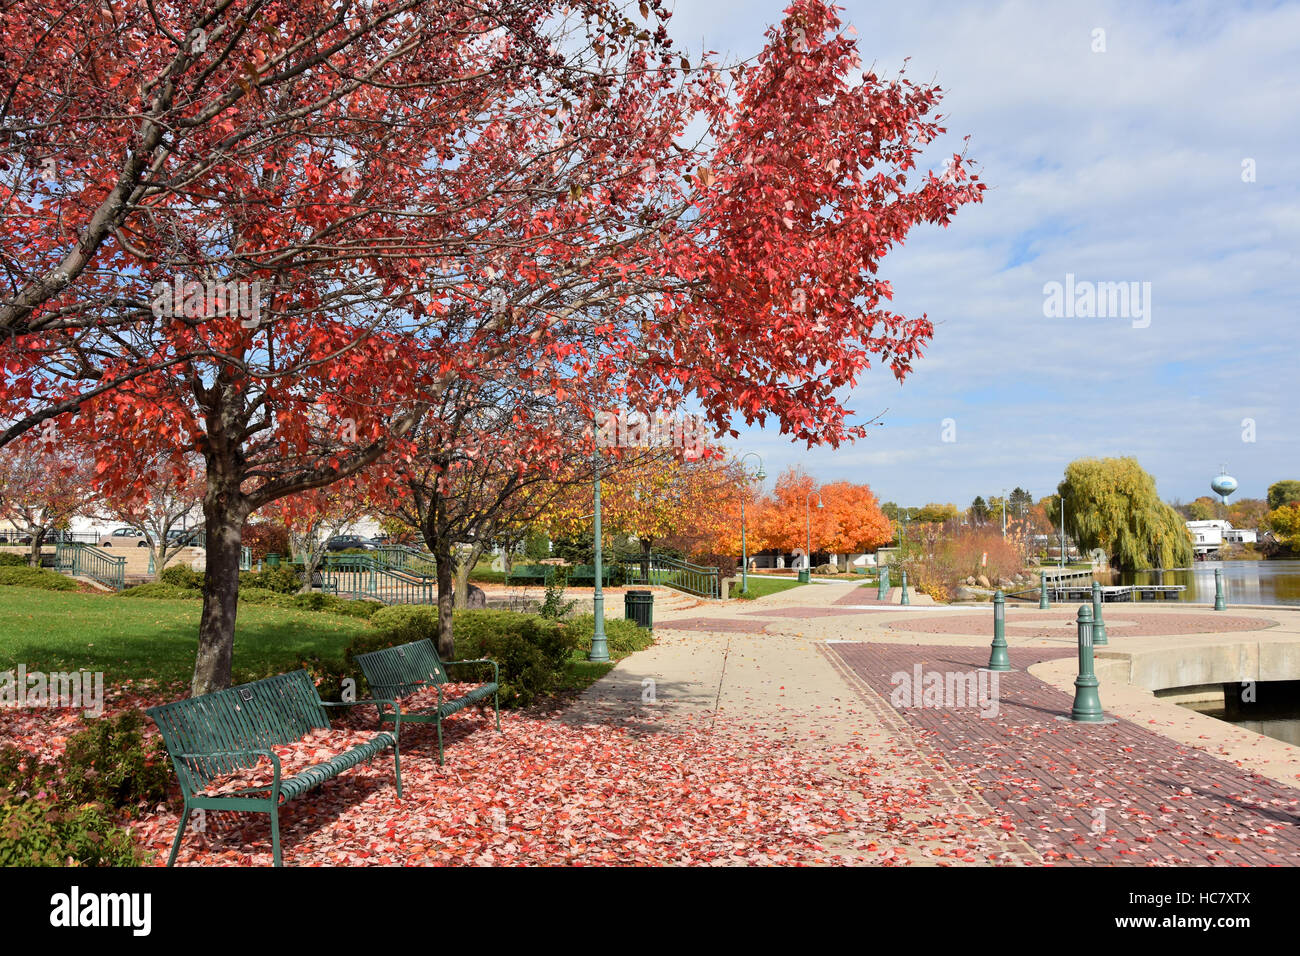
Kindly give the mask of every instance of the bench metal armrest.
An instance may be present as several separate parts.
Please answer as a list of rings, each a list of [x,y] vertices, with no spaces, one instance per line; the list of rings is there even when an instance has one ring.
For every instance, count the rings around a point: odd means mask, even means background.
[[[280,759],[275,753],[267,749],[249,749],[247,750],[219,751],[192,753],[183,753],[178,756],[179,760],[212,758],[217,757],[231,757],[240,758],[255,757],[259,758],[266,757],[270,759],[273,769],[273,777],[271,788],[273,799],[278,803],[282,767]],[[201,792],[197,789],[195,793]]]
[[[456,661],[444,662],[444,667],[448,667],[458,664],[475,664],[488,663],[493,666],[494,674],[494,683],[499,683],[499,663],[492,659],[466,659]]]

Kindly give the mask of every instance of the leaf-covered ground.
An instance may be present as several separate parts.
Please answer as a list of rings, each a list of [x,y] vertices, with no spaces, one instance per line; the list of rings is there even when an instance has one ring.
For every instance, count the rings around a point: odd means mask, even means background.
[[[437,765],[435,731],[428,726],[403,729],[403,799],[395,795],[391,757],[384,754],[285,807],[280,816],[287,865],[576,864],[797,864],[831,862],[894,865],[921,861],[983,863],[1018,862],[1008,848],[1016,827],[1005,818],[977,818],[959,812],[942,790],[897,777],[897,761],[882,761],[858,743],[801,750],[757,727],[662,725],[643,717],[628,726],[566,723],[558,713],[503,714],[503,733],[494,731],[491,715],[470,711],[451,719],[446,766]],[[182,865],[269,865],[269,826],[264,815],[207,814],[203,832],[187,831],[179,860]],[[83,720],[69,711],[7,711],[0,714],[4,736],[52,760]],[[178,822],[177,803],[144,812],[132,825],[138,839],[162,865]],[[149,694],[118,696],[112,709],[153,703]],[[373,726],[358,713],[356,726]]]

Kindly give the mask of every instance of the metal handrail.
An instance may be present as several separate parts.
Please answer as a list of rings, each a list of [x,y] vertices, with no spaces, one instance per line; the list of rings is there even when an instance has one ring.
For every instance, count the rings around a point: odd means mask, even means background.
[[[699,565],[652,552],[650,556],[648,576],[643,573],[643,556],[629,563],[626,571],[628,583],[670,587],[695,596],[716,599],[721,594],[719,568]]]
[[[55,566],[58,571],[76,577],[87,577],[115,590],[122,590],[125,586],[125,557],[113,555],[82,542],[56,542]]]

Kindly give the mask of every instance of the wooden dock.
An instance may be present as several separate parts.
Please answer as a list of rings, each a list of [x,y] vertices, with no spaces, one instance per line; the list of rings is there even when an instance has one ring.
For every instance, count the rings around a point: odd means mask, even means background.
[[[1106,602],[1118,602],[1140,600],[1177,600],[1185,589],[1185,585],[1113,585],[1100,587],[1102,600]],[[1050,599],[1068,601],[1085,601],[1092,599],[1092,585],[1070,584],[1055,585],[1048,583],[1047,590]],[[1037,597],[1038,589],[1034,587],[1032,594]],[[1025,594],[1031,592],[1019,592]]]

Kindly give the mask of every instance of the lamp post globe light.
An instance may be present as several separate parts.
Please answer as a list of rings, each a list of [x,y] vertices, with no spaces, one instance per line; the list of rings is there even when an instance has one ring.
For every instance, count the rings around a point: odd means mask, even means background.
[[[745,514],[745,498],[747,494],[746,488],[746,495],[742,495],[741,504],[742,567],[742,581],[741,594],[748,594],[747,577],[747,567],[748,563],[747,552]],[[757,453],[750,452],[742,456],[739,462],[744,475],[744,461],[751,456],[755,457],[758,462],[758,470],[752,477],[762,482],[766,477],[761,458]],[[745,475],[746,486],[751,476]]]

